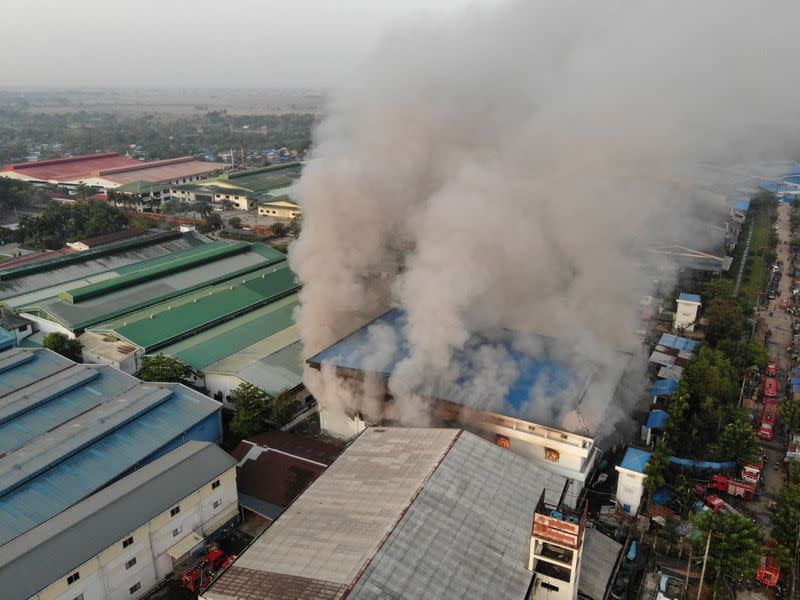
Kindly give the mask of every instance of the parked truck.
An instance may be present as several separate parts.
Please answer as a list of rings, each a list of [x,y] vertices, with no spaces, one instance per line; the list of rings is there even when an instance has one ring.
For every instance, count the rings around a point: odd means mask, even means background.
[[[233,562],[235,556],[230,556],[218,548],[214,548],[196,561],[182,573],[180,581],[182,587],[193,593],[199,592],[209,585],[217,572],[226,568]]]
[[[732,478],[722,475],[714,475],[708,485],[709,489],[720,491],[741,499],[749,500],[753,498],[756,492],[754,484],[749,483],[742,481],[738,481]]]
[[[711,495],[705,498],[705,502],[711,509],[716,511],[740,515],[740,513],[733,508],[733,507],[718,496],[714,495]]]
[[[775,424],[777,416],[777,401],[773,398],[764,397],[763,401],[764,405],[759,423],[758,436],[762,440],[770,441],[774,439],[775,428]]]
[[[741,480],[754,486],[756,486],[760,483],[762,468],[760,465],[750,464],[743,467],[741,474]]]

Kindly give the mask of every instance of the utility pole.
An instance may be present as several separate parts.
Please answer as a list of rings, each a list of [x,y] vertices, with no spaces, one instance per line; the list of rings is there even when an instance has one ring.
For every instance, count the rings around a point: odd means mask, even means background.
[[[703,564],[701,572],[701,576],[698,589],[697,600],[700,600],[701,597],[707,561],[708,556],[710,547],[711,535],[711,531],[709,531],[703,560]]]
[[[693,543],[690,546],[690,552],[689,559],[687,565],[687,571],[683,590],[682,597],[685,597],[688,589],[689,578],[690,576],[692,565],[693,547]]]

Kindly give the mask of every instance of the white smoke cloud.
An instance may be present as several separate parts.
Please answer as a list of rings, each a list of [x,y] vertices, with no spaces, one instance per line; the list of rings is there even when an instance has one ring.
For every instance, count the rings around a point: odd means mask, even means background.
[[[800,14],[800,2],[778,1],[763,5],[745,1],[587,3],[568,0],[524,0],[444,18],[428,18],[396,27],[354,81],[333,96],[327,117],[317,130],[313,157],[295,190],[304,210],[304,231],[289,256],[304,286],[297,318],[308,357],[394,304],[408,312],[406,330],[410,354],[398,366],[389,386],[396,397],[414,398],[428,382],[464,388],[459,397],[491,407],[509,385],[514,366],[496,350],[485,350],[466,372],[452,360],[474,335],[502,327],[567,339],[602,365],[615,361],[612,348],[632,349],[638,298],[650,290],[657,254],[645,250],[681,242],[720,253],[723,202],[746,179],[770,173],[760,165],[789,157],[797,146],[800,85],[794,76],[793,27]],[[627,413],[624,404],[609,405],[607,398],[586,398],[583,406],[597,423],[612,424]],[[398,342],[382,331],[373,336],[375,364],[395,358]],[[330,394],[315,376],[306,382],[325,407],[352,406],[346,394]],[[410,418],[425,407],[410,399],[402,418]],[[558,403],[530,410],[564,412]]]

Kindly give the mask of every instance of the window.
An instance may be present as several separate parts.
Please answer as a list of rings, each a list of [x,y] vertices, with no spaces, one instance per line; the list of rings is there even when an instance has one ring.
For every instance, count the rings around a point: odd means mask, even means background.
[[[128,547],[128,546],[132,545],[134,541],[132,536],[130,537],[129,537],[122,542],[123,549]]]
[[[173,532],[173,537],[177,537],[182,531],[182,526],[179,527],[174,529]]]
[[[77,581],[80,577],[80,573],[77,571],[71,575],[67,577],[67,581],[68,585],[70,585]]]
[[[568,439],[568,435],[564,434],[561,434],[561,439]]]
[[[217,480],[213,482],[211,486],[212,490],[216,489],[220,486],[220,482],[221,481]]]
[[[547,582],[541,582],[541,587],[548,590],[553,591],[559,591],[559,587],[553,585]]]
[[[135,557],[125,563],[125,567],[127,571],[128,570],[134,566],[135,566],[137,561]]]
[[[141,584],[142,583],[138,582],[137,583],[130,587],[129,590],[130,595],[134,594],[136,592],[140,589],[141,589]]]
[[[534,431],[536,430],[536,427],[532,425],[529,425],[528,428],[529,430]]]
[[[180,513],[180,506],[178,505],[171,509],[170,513],[173,517]]]
[[[560,454],[557,450],[549,448],[545,448],[545,459],[552,462],[559,462],[560,458]]]
[[[214,509],[218,508],[222,503],[222,500],[216,500],[215,502],[214,500],[213,507]]]

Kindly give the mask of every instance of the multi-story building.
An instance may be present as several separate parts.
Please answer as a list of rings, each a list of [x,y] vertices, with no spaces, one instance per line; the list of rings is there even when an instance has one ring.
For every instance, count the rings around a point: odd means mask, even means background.
[[[76,504],[10,542],[0,547],[0,578],[3,598],[9,600],[97,600],[136,599],[144,595],[171,572],[174,565],[239,517],[235,460],[213,444],[201,442],[187,442],[164,456]]]

